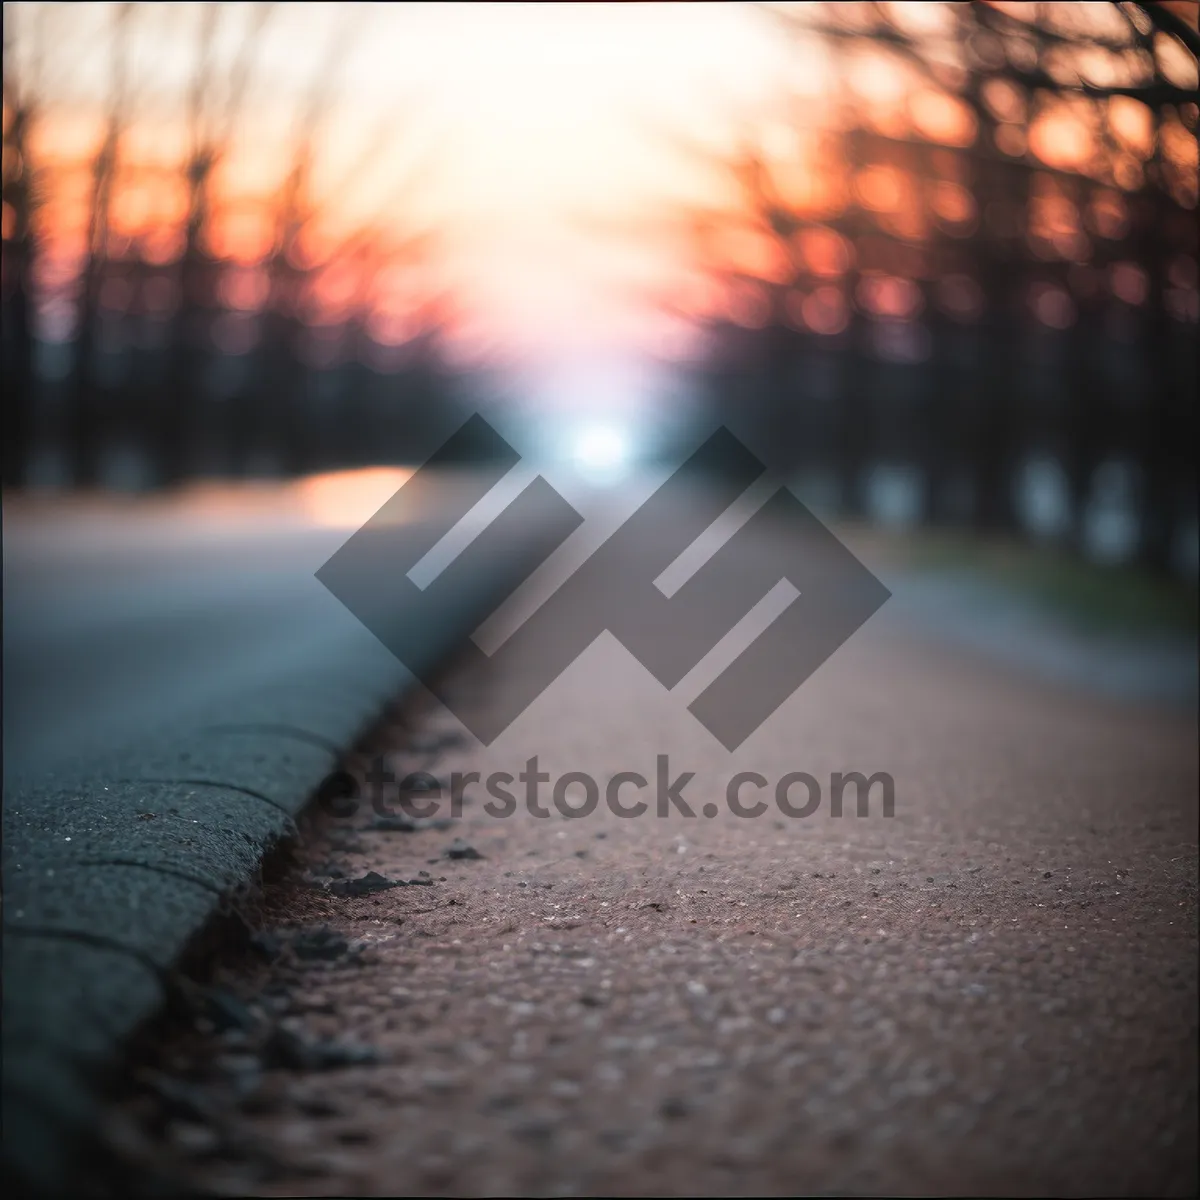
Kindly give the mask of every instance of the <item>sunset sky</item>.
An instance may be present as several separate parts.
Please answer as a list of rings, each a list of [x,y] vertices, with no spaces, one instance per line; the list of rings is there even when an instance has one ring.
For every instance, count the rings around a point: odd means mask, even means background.
[[[615,371],[643,351],[670,351],[677,328],[630,304],[623,282],[661,278],[664,265],[648,249],[596,234],[594,224],[704,187],[652,132],[652,126],[706,137],[725,115],[762,101],[781,80],[788,54],[759,14],[738,5],[612,5],[419,4],[362,6],[361,25],[330,84],[335,100],[319,133],[324,177],[341,181],[376,138],[385,152],[336,196],[339,221],[396,214],[402,227],[432,223],[445,231],[446,253],[438,272],[458,293],[467,311],[463,329],[466,344],[535,365],[544,378],[557,380],[573,363],[606,364]],[[294,101],[321,71],[346,5],[282,5],[263,35],[239,136],[225,175],[231,190],[269,190],[278,184]],[[48,154],[70,156],[96,137],[109,66],[101,47],[112,19],[111,5],[56,6],[48,27],[63,33],[48,57],[47,89],[59,104],[42,131]],[[169,155],[177,148],[185,87],[194,63],[195,4],[140,13],[133,68],[142,120],[130,150]],[[251,7],[243,4],[225,26],[219,61],[232,62]],[[19,21],[39,5],[16,5]]]
[[[296,102],[321,78],[330,89],[313,134],[319,153],[313,176],[329,192],[322,223],[331,240],[369,219],[398,233],[434,226],[444,237],[430,284],[455,292],[462,347],[521,365],[549,392],[634,388],[637,361],[679,349],[682,327],[629,297],[678,277],[671,247],[601,234],[596,227],[660,209],[676,197],[721,204],[720,180],[693,169],[655,130],[721,141],[737,118],[763,112],[785,92],[796,98],[798,119],[776,131],[798,195],[812,197],[829,184],[828,165],[805,153],[804,130],[843,95],[882,130],[955,140],[971,134],[966,119],[945,96],[914,94],[902,77],[867,54],[852,62],[840,83],[819,50],[804,52],[751,6],[734,4],[426,4],[394,5],[278,4],[259,43],[234,144],[216,179],[227,196],[273,195],[294,145]],[[44,89],[53,106],[40,132],[46,160],[79,160],[98,136],[111,61],[112,5],[5,5],[21,32],[33,12],[48,8]],[[131,160],[177,162],[201,5],[137,6],[131,68],[133,123],[124,150]],[[225,79],[244,42],[253,5],[223,5],[212,76]],[[1090,152],[1086,134],[1066,118],[1032,130],[1031,149],[1064,162]],[[261,218],[241,209],[217,222],[222,254],[252,259],[266,229]],[[169,224],[161,195],[136,186],[118,194],[115,225]],[[904,23],[936,29],[940,5],[892,6]],[[52,228],[66,238],[75,213],[86,211],[85,186]],[[352,6],[360,23],[341,53],[337,34]],[[873,185],[882,194],[895,185],[881,173]],[[1110,19],[1110,5],[1099,4],[1087,6]],[[18,67],[29,45],[17,37]]]

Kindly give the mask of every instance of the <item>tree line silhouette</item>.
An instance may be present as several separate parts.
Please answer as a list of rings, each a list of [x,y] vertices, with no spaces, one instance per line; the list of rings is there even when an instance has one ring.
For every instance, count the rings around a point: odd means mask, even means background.
[[[96,44],[84,45],[66,5],[32,5],[5,23],[4,130],[3,353],[6,386],[3,473],[4,486],[17,489],[35,480],[39,462],[57,452],[60,483],[85,489],[113,482],[113,454],[131,455],[146,486],[172,487],[198,475],[292,474],[406,459],[449,419],[459,401],[440,335],[449,300],[427,286],[398,315],[380,281],[428,265],[437,231],[418,227],[404,212],[410,178],[381,204],[379,213],[315,254],[308,237],[355,179],[392,150],[387,123],[339,179],[317,162],[336,107],[340,73],[370,19],[360,6],[346,5],[310,78],[291,99],[291,127],[282,177],[268,197],[231,195],[217,186],[255,85],[264,91],[264,49],[280,22],[279,5],[259,3],[158,9],[131,4],[111,5]],[[191,55],[183,90],[184,147],[173,162],[139,156],[130,143],[138,121],[153,114],[154,98],[139,78],[137,39],[156,23]],[[87,58],[104,69],[102,128],[96,143],[65,161],[51,159],[40,138],[58,86]],[[124,237],[114,223],[114,204],[145,184],[182,199],[177,221],[147,220],[139,233]],[[268,245],[249,263],[221,250],[218,224],[238,216],[238,207],[269,224]],[[79,254],[52,254],[62,207],[83,200]],[[333,276],[342,282],[334,312],[318,312],[317,290]]]
[[[1187,546],[1196,540],[1196,32],[1170,5],[974,4],[760,5],[760,14],[797,47],[797,72],[819,59],[830,72],[825,101],[785,97],[770,116],[749,119],[730,148],[668,134],[669,144],[726,181],[734,198],[725,206],[683,204],[638,226],[643,236],[669,237],[692,268],[690,289],[664,300],[707,335],[691,376],[707,410],[790,476],[819,482],[828,507],[851,519],[875,514],[872,483],[900,479],[910,520],[1011,536],[1045,533],[1082,552],[1095,553],[1104,497],[1122,483],[1136,532],[1128,555],[1157,572],[1187,571]],[[850,90],[856,71],[891,71],[901,99],[867,100]]]
[[[1180,4],[759,4],[757,12],[794,51],[799,78],[819,63],[827,79],[744,124],[731,144],[669,135],[663,153],[683,153],[726,187],[729,204],[679,205],[638,226],[670,244],[690,279],[665,301],[705,332],[705,354],[686,368],[690,391],[702,408],[848,518],[869,518],[898,503],[912,520],[1010,536],[1050,536],[1089,554],[1115,512],[1133,521],[1132,554],[1157,573],[1185,570],[1196,541],[1197,33]],[[114,450],[132,450],[150,484],[170,487],[201,473],[286,475],[403,459],[463,411],[440,333],[454,313],[451,298],[419,280],[438,251],[438,234],[408,217],[411,175],[371,218],[333,242],[312,235],[357,179],[393,149],[386,123],[339,178],[321,164],[349,51],[368,31],[363,7],[346,6],[305,84],[293,90],[281,170],[269,196],[232,194],[220,178],[266,74],[264,52],[284,6],[263,4],[162,7],[112,4],[96,39],[83,46],[69,5],[29,5],[5,21],[3,294],[5,487],[28,484],[53,450],[67,484],[90,488],[111,480]],[[152,22],[174,22],[190,53],[181,102],[186,144],[170,162],[137,154],[132,133],[154,104],[141,80],[136,40]],[[61,80],[86,59],[103,71],[101,130],[84,152],[53,160],[40,137]],[[143,184],[174,189],[178,212],[125,237],[113,216],[122,197]],[[258,256],[230,254],[219,233],[241,208],[270,229]],[[53,252],[63,210],[79,225],[77,254]],[[417,281],[400,307],[386,285],[398,275]],[[318,301],[333,280],[337,304]]]

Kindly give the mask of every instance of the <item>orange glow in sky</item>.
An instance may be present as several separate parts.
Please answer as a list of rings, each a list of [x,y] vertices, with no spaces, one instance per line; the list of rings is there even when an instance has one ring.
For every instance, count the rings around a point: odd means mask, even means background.
[[[220,192],[269,195],[278,187],[290,144],[287,111],[321,68],[334,30],[352,6],[363,23],[332,81],[334,101],[318,131],[319,177],[337,180],[336,212],[323,225],[329,238],[367,218],[383,226],[435,224],[446,232],[438,279],[461,298],[463,341],[519,361],[620,355],[663,350],[679,327],[630,308],[627,287],[661,279],[671,266],[647,251],[598,234],[588,223],[647,208],[664,195],[688,195],[703,187],[653,133],[652,127],[703,136],[723,114],[766,97],[782,78],[788,50],[759,14],[737,5],[447,4],[377,5],[279,4],[258,51],[256,74],[235,144],[213,181]],[[192,5],[140,8],[133,61],[141,90],[127,152],[166,162],[180,153],[184,97],[195,54]],[[53,53],[66,67],[52,80],[61,102],[41,130],[45,151],[59,159],[79,158],[98,140],[108,64],[102,47],[112,5],[75,5],[69,37]],[[123,191],[114,205],[113,227],[125,235],[179,221],[184,196],[163,176]],[[263,254],[272,230],[245,204],[215,221],[212,250],[245,263]],[[87,197],[85,188],[46,214],[52,239],[75,254]],[[236,21],[215,59],[227,65],[237,52]],[[360,170],[347,173],[373,141],[383,148]],[[172,239],[158,233],[150,252],[168,258]]]
[[[631,292],[682,290],[675,245],[638,244],[596,232],[599,225],[650,212],[674,198],[722,204],[721,183],[672,152],[656,129],[698,139],[727,138],[734,114],[766,113],[784,92],[801,98],[798,124],[781,124],[776,140],[792,158],[779,178],[793,204],[816,215],[841,205],[851,181],[824,158],[816,136],[820,120],[845,95],[882,132],[964,145],[974,136],[974,119],[961,102],[920,86],[865,47],[840,80],[819,50],[789,41],[754,6],[734,4],[278,4],[261,44],[234,144],[213,181],[221,202],[210,248],[249,267],[265,253],[274,231],[252,199],[276,193],[293,145],[295,101],[326,71],[331,95],[314,120],[314,177],[324,208],[310,252],[369,220],[384,238],[435,225],[444,234],[436,263],[418,285],[455,294],[461,343],[560,372],[564,365],[669,353],[679,346],[681,323],[631,300]],[[178,249],[170,229],[181,221],[186,197],[166,166],[183,146],[184,102],[195,56],[196,5],[140,6],[132,64],[136,118],[124,148],[130,158],[164,165],[117,190],[111,222],[118,236],[153,230],[145,250],[165,262]],[[47,157],[78,160],[98,138],[108,59],[104,37],[112,5],[6,5],[6,16],[49,6],[60,26],[47,86],[57,102],[40,135]],[[1030,149],[1068,169],[1082,166],[1095,151],[1094,134],[1065,111],[1040,116],[1030,128]],[[906,236],[919,236],[903,172],[881,165],[852,182],[861,201]],[[844,268],[845,247],[817,236],[804,244],[812,269],[830,282],[806,301],[809,323],[835,325],[842,319],[834,282]],[[89,195],[84,184],[56,196],[45,217],[61,254],[77,253]],[[723,248],[732,260],[772,277],[786,271],[777,247],[744,240]],[[213,60],[220,71],[235,60],[250,5],[232,5]],[[1136,157],[1141,136],[1136,103],[1114,104],[1110,121]],[[266,298],[253,272],[231,277],[226,301],[251,310]],[[331,272],[320,297],[332,312],[355,300],[346,273]],[[350,10],[363,25],[331,70],[325,60],[338,27]],[[903,24],[918,27],[945,19],[942,5],[892,5]],[[937,196],[947,222],[974,219],[951,183]],[[403,337],[402,304],[382,310],[379,327]]]

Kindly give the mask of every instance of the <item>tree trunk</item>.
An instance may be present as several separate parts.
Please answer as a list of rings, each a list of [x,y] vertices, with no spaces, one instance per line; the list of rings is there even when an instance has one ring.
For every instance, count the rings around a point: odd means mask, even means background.
[[[3,485],[7,488],[20,488],[27,482],[34,441],[34,417],[36,409],[36,383],[33,370],[32,273],[33,248],[31,236],[27,233],[22,237],[15,238],[5,246],[5,273],[11,272],[4,324],[4,374],[9,388],[4,407]]]

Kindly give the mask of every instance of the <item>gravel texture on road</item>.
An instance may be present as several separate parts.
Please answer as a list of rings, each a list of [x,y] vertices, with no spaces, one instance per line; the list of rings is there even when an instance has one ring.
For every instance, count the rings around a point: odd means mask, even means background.
[[[218,1192],[275,1195],[875,1194],[1190,1195],[1197,1189],[1197,762],[1193,721],[1075,695],[951,652],[891,636],[882,621],[857,636],[732,756],[604,638],[489,749],[456,735],[452,717],[414,701],[398,711],[343,765],[360,779],[380,755],[396,775],[519,772],[533,753],[550,778],[586,771],[603,787],[620,770],[654,779],[658,756],[669,752],[671,776],[693,772],[683,794],[694,816],[618,818],[602,804],[588,817],[564,818],[541,788],[550,816],[489,816],[482,784],[468,784],[461,819],[406,820],[362,804],[352,817],[309,813],[291,865],[262,889],[245,946],[202,960],[192,1009],[147,1033],[111,1127],[131,1161]],[[831,817],[827,798],[810,818],[730,813],[724,786],[735,770],[754,770],[773,783],[789,772],[886,771],[895,779],[895,814]]]

